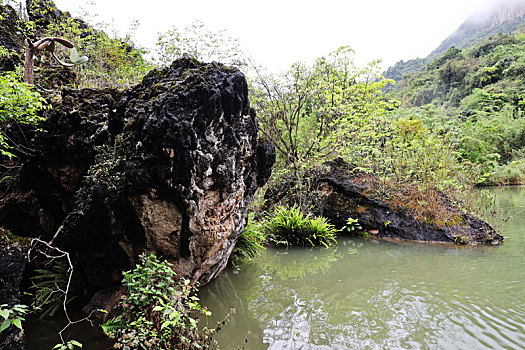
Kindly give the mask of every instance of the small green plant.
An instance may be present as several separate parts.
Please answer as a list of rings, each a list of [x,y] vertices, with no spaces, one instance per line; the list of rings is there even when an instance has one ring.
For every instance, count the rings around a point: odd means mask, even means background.
[[[178,278],[173,269],[173,265],[166,261],[161,261],[153,254],[142,254],[139,262],[133,270],[123,273],[123,285],[127,288],[127,292],[122,299],[123,314],[102,324],[102,328],[106,334],[115,340],[115,348],[133,349],[210,349],[214,344],[212,337],[216,330],[210,330],[206,328],[199,330],[198,325],[198,319],[194,317],[195,313],[200,313],[207,317],[212,314],[200,305],[198,297],[194,295],[196,289],[190,285],[190,280]]]
[[[372,237],[371,236],[371,234],[367,231],[363,229],[358,220],[350,217],[347,220],[347,221],[345,226],[343,226],[342,231],[348,233],[360,236],[366,238]],[[385,226],[389,224],[387,223],[386,222]]]
[[[0,307],[0,316],[4,319],[0,327],[0,333],[7,329],[12,325],[22,330],[22,323],[25,319],[24,317],[28,310],[28,306],[19,304],[15,305],[10,309],[7,304],[2,304]]]
[[[249,260],[255,258],[260,251],[265,249],[264,244],[266,237],[262,223],[255,220],[255,216],[253,212],[249,214],[247,225],[240,236],[233,252],[233,259],[234,263],[242,262],[244,260]]]
[[[323,217],[312,217],[310,213],[304,216],[299,207],[295,206],[290,208],[282,207],[277,207],[272,217],[269,218],[264,227],[271,240],[276,244],[293,245],[309,245],[313,246],[320,245],[327,247],[337,243],[335,237],[338,230]]]
[[[58,344],[53,347],[53,350],[73,350],[77,348],[82,348],[82,344],[80,342],[73,340],[69,340],[67,343],[63,344]]]
[[[362,228],[358,220],[353,218],[349,217],[346,222],[346,224],[347,225],[343,226],[342,231],[344,232],[356,234],[361,231],[362,231]]]
[[[455,235],[455,242],[456,244],[467,245],[470,243],[469,237],[464,235]]]

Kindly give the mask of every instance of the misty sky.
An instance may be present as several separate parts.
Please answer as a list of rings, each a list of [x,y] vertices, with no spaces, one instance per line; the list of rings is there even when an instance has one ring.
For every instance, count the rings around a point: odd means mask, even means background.
[[[435,48],[464,21],[467,17],[494,2],[490,0],[441,0],[437,1],[415,0],[271,0],[261,1],[239,0],[195,0],[189,1],[145,0],[95,0],[93,5],[84,7],[92,13],[97,11],[100,20],[112,21],[121,32],[126,32],[133,20],[138,19],[141,24],[136,36],[137,42],[146,47],[154,47],[158,31],[164,31],[176,25],[182,28],[196,20],[201,20],[212,30],[225,29],[230,36],[239,38],[242,46],[259,62],[274,71],[284,70],[295,61],[310,61],[343,45],[350,45],[356,52],[356,60],[360,65],[375,59],[382,59],[385,68],[399,60],[425,56]],[[78,0],[55,0],[58,8],[69,11],[74,15],[78,13],[79,5],[86,2]]]

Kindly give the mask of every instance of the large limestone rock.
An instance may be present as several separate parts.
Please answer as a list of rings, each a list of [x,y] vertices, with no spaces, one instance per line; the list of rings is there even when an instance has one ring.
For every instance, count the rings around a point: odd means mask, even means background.
[[[107,287],[120,281],[120,271],[132,267],[138,255],[145,250],[159,254],[174,262],[180,274],[205,284],[224,269],[247,219],[247,209],[257,188],[268,180],[275,157],[272,147],[257,141],[258,124],[249,104],[247,83],[242,73],[236,69],[213,63],[208,65],[187,57],[174,62],[171,67],[150,72],[139,85],[127,91],[103,90],[64,90],[60,102],[46,114],[45,133],[34,133],[29,147],[35,150],[32,155],[18,154],[23,163],[15,182],[1,188],[0,225],[10,229],[18,235],[43,237],[71,253],[75,261],[75,273],[90,292]],[[23,139],[13,127],[12,137]],[[31,139],[31,131],[26,131],[25,139]]]

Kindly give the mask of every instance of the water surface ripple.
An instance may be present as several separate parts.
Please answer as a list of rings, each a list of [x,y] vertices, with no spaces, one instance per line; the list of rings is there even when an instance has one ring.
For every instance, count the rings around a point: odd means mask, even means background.
[[[209,320],[211,324],[222,317],[232,308],[236,309],[229,322],[216,336],[222,349],[231,349],[241,345],[247,340],[246,349],[283,349],[298,350],[345,349],[525,349],[525,188],[492,189],[498,195],[497,205],[508,210],[512,217],[502,224],[501,231],[507,237],[503,246],[495,247],[461,247],[439,244],[424,244],[401,242],[379,242],[349,238],[341,238],[337,247],[326,249],[269,249],[254,263],[229,269],[201,291],[202,303],[210,308],[215,315]]]

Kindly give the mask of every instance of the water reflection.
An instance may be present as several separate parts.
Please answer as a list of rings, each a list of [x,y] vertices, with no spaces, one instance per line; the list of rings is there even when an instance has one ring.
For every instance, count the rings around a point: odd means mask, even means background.
[[[525,252],[525,217],[521,209],[525,203],[523,188],[498,190],[498,205],[511,208],[515,216],[504,224],[504,233],[508,238],[503,246],[477,248],[407,243],[377,242],[354,239],[340,239],[338,247],[327,249],[313,249],[267,250],[257,263],[227,271],[201,292],[202,302],[211,308],[217,319],[233,306],[237,311],[230,324],[217,335],[223,349],[230,349],[242,344],[249,331],[247,349],[508,349],[525,348],[525,273],[523,267]]]

